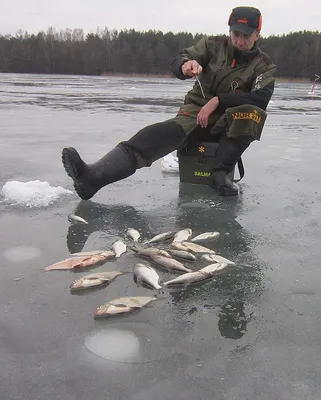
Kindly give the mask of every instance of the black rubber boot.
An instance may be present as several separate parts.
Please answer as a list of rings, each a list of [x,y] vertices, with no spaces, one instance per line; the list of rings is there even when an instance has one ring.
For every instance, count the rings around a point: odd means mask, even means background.
[[[210,185],[214,188],[216,189],[217,193],[221,195],[222,196],[237,196],[238,194],[238,188],[232,181],[229,177],[227,172],[224,170],[218,170],[214,172],[213,172],[209,178],[211,182]]]
[[[75,190],[80,198],[84,200],[87,200],[93,197],[102,187],[125,178],[133,174],[136,170],[136,158],[119,145],[113,149],[98,161],[92,164],[86,164],[81,158],[77,151],[73,147],[64,148],[62,152],[62,163],[67,173],[73,180]]]
[[[63,149],[62,154],[62,162],[67,173],[74,180],[74,187],[79,197],[84,200],[92,198],[97,191],[109,184],[125,178],[131,175],[139,168],[150,166],[155,161],[167,154],[178,148],[181,143],[186,139],[184,129],[176,122],[170,120],[150,125],[142,129],[127,141],[120,142],[117,146],[98,161],[89,165],[84,162],[76,150],[71,147]]]
[[[216,154],[216,164],[209,178],[209,185],[213,187],[217,192],[219,194],[223,196],[238,196],[238,188],[232,181],[228,175],[233,169],[243,153],[252,141],[252,137],[244,136],[236,140],[228,138],[225,134],[221,139]]]

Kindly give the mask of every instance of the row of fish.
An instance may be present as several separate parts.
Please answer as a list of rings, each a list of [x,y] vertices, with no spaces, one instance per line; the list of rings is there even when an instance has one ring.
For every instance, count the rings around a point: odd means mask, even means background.
[[[136,283],[150,288],[159,289],[163,287],[186,287],[193,283],[197,283],[206,281],[212,278],[219,272],[225,269],[229,265],[226,263],[217,263],[211,264],[197,271],[185,273],[173,279],[167,281],[160,285],[160,278],[154,268],[145,264],[139,263],[134,266],[134,280]],[[104,317],[132,312],[142,308],[158,298],[154,296],[137,296],[133,297],[126,297],[114,299],[105,303],[97,308],[94,313],[94,318]],[[108,284],[123,273],[116,271],[110,271],[108,272],[96,273],[88,275],[74,281],[70,287],[71,291],[91,287],[91,288],[105,284]]]
[[[177,242],[186,241],[191,238],[191,241],[194,242],[211,239],[217,238],[219,236],[219,232],[206,232],[198,235],[192,238],[192,229],[188,228],[178,231],[170,231],[163,233],[159,234],[155,236],[149,240],[144,242],[144,244],[150,244],[171,239],[173,239],[173,242]],[[138,241],[141,237],[140,233],[136,229],[132,228],[127,228],[126,236],[134,241]],[[86,220],[81,217],[74,214],[68,214],[68,220],[73,223],[80,223],[89,224]]]
[[[202,240],[218,238],[219,232],[207,232],[192,238],[192,230],[188,228],[177,232],[171,231],[160,234],[142,243],[137,243],[140,238],[140,233],[132,228],[128,228],[125,236],[135,242],[129,248],[139,256],[146,258],[151,262],[166,269],[170,273],[180,274],[179,276],[162,283],[156,270],[148,263],[136,263],[133,270],[133,278],[136,283],[146,287],[159,290],[163,287],[186,287],[191,284],[208,280],[228,266],[235,264],[231,261],[217,254],[213,250],[195,243]],[[55,270],[68,270],[101,265],[105,262],[119,257],[127,251],[127,244],[121,240],[116,240],[110,250],[97,250],[86,252],[74,253],[70,258],[60,261],[45,268],[46,271]],[[112,300],[98,307],[95,311],[94,318],[131,312],[142,308],[158,298],[154,296],[138,296],[134,297],[124,297]],[[126,272],[110,271],[89,274],[73,281],[70,287],[71,292],[107,285]],[[203,259],[212,263],[196,271],[189,268],[175,258],[189,262],[195,261],[198,255]],[[156,247],[145,247],[153,244],[167,241],[172,240],[168,246]]]
[[[134,265],[133,275],[135,283],[153,289],[160,289],[164,287],[182,286],[185,287],[192,283],[201,282],[210,278],[216,273],[226,268],[229,264],[225,263],[213,263],[199,270],[186,272],[183,274],[171,280],[166,281],[160,286],[160,277],[154,268],[148,264],[138,263]],[[86,275],[73,281],[70,287],[71,291],[82,290],[110,284],[114,280],[119,276],[125,274],[125,272],[113,271],[108,271],[106,272],[99,272]]]
[[[155,236],[151,239],[147,241],[144,242],[144,244],[148,244],[155,243],[166,240],[173,239],[173,243],[175,242],[179,242],[186,241],[190,239],[191,239],[191,242],[195,242],[200,241],[212,239],[219,237],[219,232],[206,232],[198,235],[193,238],[192,237],[192,229],[188,228],[175,232],[177,231],[169,231]]]
[[[127,245],[122,240],[118,240],[112,244],[112,249],[108,250],[97,250],[90,252],[75,253],[72,257],[46,267],[45,271],[60,269],[64,269],[83,268],[103,263],[116,257],[119,257],[127,251]],[[188,240],[192,235],[192,230],[188,228],[177,232],[173,231],[163,233],[155,236],[151,239],[143,243],[144,245],[156,243],[170,239],[173,239],[171,246],[173,250],[197,253],[210,253],[214,254],[216,253],[212,250],[195,243],[195,241],[215,238],[219,236],[219,232],[207,232],[192,238],[190,242]],[[140,233],[136,230],[129,227],[125,235],[136,243],[140,237]],[[161,253],[158,253],[154,258],[165,255]],[[137,252],[141,252],[142,255],[144,250],[137,250]],[[186,254],[187,259],[193,257]],[[182,269],[186,272],[191,272],[184,269]],[[132,250],[136,251],[135,246]],[[167,257],[172,258],[168,254]],[[160,263],[163,259],[159,259]]]

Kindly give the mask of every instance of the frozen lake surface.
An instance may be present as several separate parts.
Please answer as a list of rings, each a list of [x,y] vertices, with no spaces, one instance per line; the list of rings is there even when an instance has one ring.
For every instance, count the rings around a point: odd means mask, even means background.
[[[0,256],[1,268],[0,291],[0,400],[62,399],[67,400],[199,400],[207,399],[248,400],[321,400],[321,277],[320,268],[321,192],[319,168],[321,164],[321,96],[308,96],[310,86],[299,84],[278,84],[268,110],[268,117],[261,141],[253,143],[243,157],[246,174],[240,185],[240,196],[236,198],[220,198],[208,187],[180,184],[178,174],[163,174],[160,161],[128,178],[104,188],[90,201],[82,203],[74,193],[71,180],[65,173],[60,160],[62,147],[75,146],[87,162],[95,161],[120,141],[128,138],[145,125],[173,117],[192,82],[171,79],[0,74],[1,167],[0,174]],[[131,274],[122,275],[106,288],[75,295],[70,294],[69,287],[75,276],[85,275],[67,271],[43,272],[46,266],[70,256],[71,252],[109,248],[116,239],[123,239],[128,226],[139,230],[144,240],[162,232],[191,228],[195,235],[207,231],[220,231],[220,238],[203,243],[236,263],[236,268],[210,282],[183,290],[164,289],[160,293],[135,285]],[[137,313],[108,320],[94,320],[93,313],[97,306],[116,297],[154,294],[163,298]],[[91,271],[121,270],[129,273],[140,259],[128,251],[116,261],[111,261]],[[71,213],[84,217],[90,224],[71,224],[66,216]],[[156,269],[163,280],[172,276],[163,270]],[[198,259],[192,269],[208,264]]]

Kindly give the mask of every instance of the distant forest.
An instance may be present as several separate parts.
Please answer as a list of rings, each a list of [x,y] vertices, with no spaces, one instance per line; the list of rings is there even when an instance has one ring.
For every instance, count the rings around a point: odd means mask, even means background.
[[[151,30],[142,32],[132,29],[119,31],[106,29],[97,29],[96,33],[85,34],[82,29],[69,29],[57,31],[53,28],[49,28],[46,33],[42,31],[37,34],[30,34],[20,30],[15,36],[7,35],[0,35],[0,72],[23,73],[70,74],[92,75],[113,74],[137,74],[170,75],[170,61],[177,55],[181,49],[195,44],[203,35],[183,32],[178,33],[155,31]],[[301,31],[279,36],[271,36],[260,39],[259,45],[262,50],[269,54],[277,66],[277,77],[314,79],[315,74],[321,74],[321,32]]]

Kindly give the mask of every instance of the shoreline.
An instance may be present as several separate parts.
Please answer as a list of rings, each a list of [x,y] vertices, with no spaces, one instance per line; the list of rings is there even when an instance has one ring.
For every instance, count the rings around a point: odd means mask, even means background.
[[[121,73],[105,72],[100,75],[100,76],[109,77],[107,76],[123,77],[152,78],[163,78],[170,79],[168,78],[178,79],[170,73],[166,74],[151,74],[129,73]],[[276,83],[306,83],[308,84],[314,82],[308,78],[290,77],[276,77]]]

